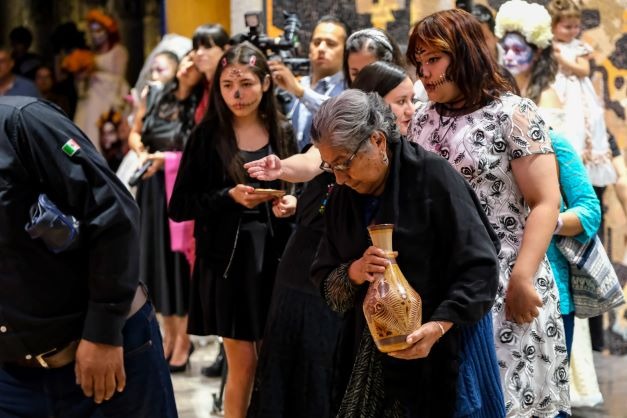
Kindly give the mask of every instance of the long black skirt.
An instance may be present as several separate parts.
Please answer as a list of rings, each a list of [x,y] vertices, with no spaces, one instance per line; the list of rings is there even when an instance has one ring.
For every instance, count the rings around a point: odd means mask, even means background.
[[[138,186],[137,201],[141,211],[140,240],[140,278],[147,286],[156,311],[165,316],[175,315],[182,316],[187,314],[189,305],[190,267],[183,253],[171,251],[165,188],[164,172],[160,171],[145,181]]]
[[[278,268],[275,288],[258,364],[251,403],[248,414],[249,418],[292,418],[323,418],[335,416],[345,387],[346,371],[341,366],[344,319],[327,306],[319,291],[309,280],[309,268],[315,256],[320,233],[300,225],[290,238]]]
[[[309,418],[324,418],[334,416],[341,396],[338,384],[339,360],[337,345],[340,339],[341,320],[338,315],[330,310],[320,296],[316,296],[280,285],[275,288],[271,313],[261,349],[251,404],[247,417],[286,418],[290,417]]]

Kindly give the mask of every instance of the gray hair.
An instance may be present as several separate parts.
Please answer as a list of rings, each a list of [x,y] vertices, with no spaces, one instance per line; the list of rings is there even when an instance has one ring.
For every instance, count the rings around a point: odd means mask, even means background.
[[[383,133],[387,139],[388,143],[394,143],[399,141],[400,133],[390,106],[376,93],[368,93],[354,89],[349,89],[336,96],[325,101],[318,110],[312,122],[311,137],[315,145],[323,142],[336,149],[352,151],[358,147],[360,142],[371,136],[376,131]],[[367,150],[372,146],[368,141],[360,150]]]

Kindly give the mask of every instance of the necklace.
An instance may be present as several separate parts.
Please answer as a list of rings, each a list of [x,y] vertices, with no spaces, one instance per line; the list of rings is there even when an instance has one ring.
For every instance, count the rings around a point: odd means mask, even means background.
[[[434,152],[438,153],[442,158],[449,159],[449,154],[448,141],[445,141],[445,139],[449,133],[452,128],[456,128],[456,121],[459,116],[451,116],[447,118],[438,113],[439,123],[437,127],[433,132],[431,142]],[[446,128],[443,133],[439,132],[445,128]]]
[[[326,207],[328,203],[329,198],[334,188],[335,184],[336,183],[331,183],[327,185],[327,190],[326,194],[323,199],[318,211],[321,216],[325,213]]]
[[[459,116],[453,116],[445,117],[438,113],[439,122],[438,126],[434,132],[434,134],[436,133],[439,140],[438,142],[442,141],[453,127],[456,126],[456,121]],[[440,130],[444,127],[447,127],[443,134],[440,134]]]

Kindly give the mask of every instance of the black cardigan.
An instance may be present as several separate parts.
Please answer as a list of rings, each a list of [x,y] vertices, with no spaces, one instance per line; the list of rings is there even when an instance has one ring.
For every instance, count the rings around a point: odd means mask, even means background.
[[[236,185],[227,173],[226,166],[217,151],[214,139],[215,129],[210,121],[204,120],[192,133],[185,147],[170,201],[168,210],[170,218],[177,221],[195,220],[194,235],[196,242],[196,255],[206,260],[221,261],[228,260],[232,253],[239,222],[243,212],[246,208],[233,200],[227,192]],[[295,152],[296,148],[291,128],[284,122],[281,126],[283,138],[270,139],[271,144],[278,144],[273,147],[283,159]],[[269,222],[285,224],[286,220],[279,220],[271,216]]]

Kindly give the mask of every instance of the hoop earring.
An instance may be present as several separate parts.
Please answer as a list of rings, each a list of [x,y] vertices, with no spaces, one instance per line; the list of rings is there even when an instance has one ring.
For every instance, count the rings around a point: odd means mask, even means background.
[[[382,160],[383,164],[387,166],[389,164],[389,160],[387,155],[386,154],[382,154]]]

